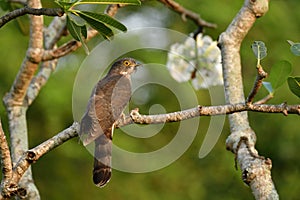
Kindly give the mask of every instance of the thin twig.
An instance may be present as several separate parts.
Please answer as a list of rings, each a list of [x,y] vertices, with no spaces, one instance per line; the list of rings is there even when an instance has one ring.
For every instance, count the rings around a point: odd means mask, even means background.
[[[252,103],[254,98],[258,92],[259,88],[260,89],[262,85],[263,79],[267,77],[267,73],[265,72],[261,66],[262,65],[258,65],[257,70],[257,76],[253,87],[247,98],[246,103],[248,104]]]
[[[72,52],[76,51],[78,48],[82,46],[81,43],[75,40],[72,40],[62,45],[58,48],[57,49],[45,50],[42,57],[42,61],[47,61],[60,58],[67,55]],[[90,33],[90,32],[91,31],[87,32]]]
[[[43,52],[42,61],[47,61],[60,58],[65,56],[72,52],[76,51],[76,50],[82,46],[81,42],[79,42],[75,40],[71,40],[57,48],[57,49],[46,50]],[[88,31],[88,35],[86,41],[86,42],[88,41],[97,35],[98,32],[95,30],[90,30]]]
[[[30,162],[34,162],[36,161],[45,154],[57,147],[66,141],[75,137],[78,135],[80,125],[76,122],[74,122],[70,127],[64,130],[36,147],[29,150],[27,152],[26,160]]]
[[[31,8],[26,6],[22,8],[14,10],[8,13],[0,18],[0,28],[10,21],[16,18],[27,14],[38,15],[57,16],[62,16],[64,13],[63,9],[59,8],[41,8],[35,9],[37,8]]]
[[[268,95],[260,100],[255,102],[254,104],[264,104],[273,98],[275,96],[273,94],[269,93]]]
[[[173,122],[177,122],[201,116],[206,116],[225,115],[239,112],[248,111],[267,113],[281,113],[286,115],[286,113],[291,114],[295,114],[300,115],[300,105],[295,105],[277,104],[279,105],[253,104],[249,105],[245,103],[240,103],[236,104],[225,105],[213,106],[199,106],[186,110],[175,112],[163,114],[155,115],[142,115],[136,110],[131,110],[130,116],[126,116],[125,118],[121,118],[116,122],[116,127],[119,127],[134,123],[141,124],[155,124]]]
[[[193,12],[185,8],[178,3],[172,0],[158,0],[162,3],[169,7],[169,8],[182,15],[183,19],[188,18],[195,22],[198,26],[206,27],[211,28],[217,28],[217,25],[213,23],[208,22],[202,19],[199,14]]]

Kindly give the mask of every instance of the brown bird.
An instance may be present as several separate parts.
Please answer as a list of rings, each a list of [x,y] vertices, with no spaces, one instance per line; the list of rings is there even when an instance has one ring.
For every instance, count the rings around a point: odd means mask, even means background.
[[[131,96],[131,80],[130,76],[140,64],[131,58],[123,58],[114,63],[106,76],[98,82],[93,90],[88,103],[86,111],[81,121],[80,132],[79,134],[85,146],[95,140],[94,162],[93,177],[93,182],[99,187],[103,187],[110,180],[111,174],[111,165],[112,143],[113,131],[116,121],[121,117],[122,113],[129,101]]]

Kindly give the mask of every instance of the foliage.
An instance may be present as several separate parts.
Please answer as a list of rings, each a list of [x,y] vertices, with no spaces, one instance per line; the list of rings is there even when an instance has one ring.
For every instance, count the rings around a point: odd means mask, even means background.
[[[292,67],[290,62],[283,60],[277,62],[273,65],[268,78],[267,77],[267,81],[263,82],[264,85],[269,92],[270,94],[274,94],[275,90],[276,90],[285,83],[288,77],[291,73],[292,71]]]
[[[286,82],[288,78],[292,71],[292,67],[291,63],[285,60],[281,60],[281,61],[276,62],[273,66],[269,75],[266,82],[265,80],[263,83],[264,86],[271,95],[274,95],[275,91]],[[260,60],[261,60],[267,56],[267,48],[264,43],[265,42],[259,41],[254,41],[254,42],[251,46],[252,49],[257,59],[257,67],[261,66],[260,64]]]
[[[288,84],[290,89],[294,94],[300,98],[300,77],[289,77],[288,80]]]
[[[287,40],[290,45],[291,45],[290,49],[293,54],[297,56],[300,56],[300,43],[295,43],[289,40]]]
[[[264,43],[265,42],[259,41],[254,41],[254,42],[251,46],[252,49],[258,61],[259,61],[266,57],[267,55],[267,49]]]
[[[300,98],[300,77],[289,77],[288,80],[289,89],[297,96]],[[290,49],[293,54],[297,56],[300,56],[300,43],[295,43],[289,40],[288,39],[288,43],[291,45]]]
[[[67,27],[71,34],[74,39],[81,42],[87,54],[88,54],[88,49],[84,41],[83,36],[86,40],[87,36],[87,24],[99,32],[105,39],[109,39],[113,34],[113,32],[109,26],[113,27],[122,31],[126,31],[128,29],[124,25],[106,14],[102,14],[98,13],[85,11],[78,7],[80,5],[86,5],[109,4],[125,4],[140,5],[140,0],[56,0],[55,2],[64,10],[67,15]]]

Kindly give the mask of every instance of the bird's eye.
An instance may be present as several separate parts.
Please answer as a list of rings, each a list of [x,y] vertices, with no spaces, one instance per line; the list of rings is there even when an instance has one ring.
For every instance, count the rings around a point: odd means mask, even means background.
[[[126,66],[129,66],[130,64],[131,63],[127,60],[126,60],[122,63]]]

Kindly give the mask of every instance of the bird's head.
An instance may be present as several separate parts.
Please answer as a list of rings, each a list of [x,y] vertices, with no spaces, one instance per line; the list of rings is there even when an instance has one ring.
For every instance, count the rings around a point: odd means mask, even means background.
[[[130,74],[135,71],[136,67],[140,66],[142,64],[138,62],[135,59],[131,58],[123,58],[121,59],[116,61],[112,66],[109,72],[111,74],[120,74],[125,75]]]

